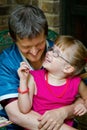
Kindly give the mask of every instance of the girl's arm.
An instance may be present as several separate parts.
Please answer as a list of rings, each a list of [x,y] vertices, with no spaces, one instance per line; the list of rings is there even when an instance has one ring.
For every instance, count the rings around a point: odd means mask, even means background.
[[[18,90],[19,94],[18,95],[18,105],[21,112],[25,114],[29,112],[31,110],[32,104],[32,100],[34,92],[34,80],[32,76],[31,74],[30,76],[29,69],[28,65],[24,62],[22,62],[20,68],[18,69],[18,73],[20,80],[20,82]]]
[[[24,94],[23,94],[19,92],[18,97],[18,105],[21,112],[25,114],[29,112],[31,110],[32,106],[32,101],[34,93],[34,86],[33,81],[34,83],[33,77],[30,76],[29,79],[30,82],[31,80],[32,84],[31,83],[27,83],[26,85],[25,81],[21,80],[20,81],[20,87],[19,87],[22,92],[24,92]],[[28,88],[29,88],[29,89],[28,90]],[[25,91],[26,91],[26,92],[25,93]]]
[[[82,98],[83,99],[86,106],[87,108],[87,87],[84,82],[81,81],[80,85],[79,86],[79,93]]]
[[[74,110],[74,114],[77,116],[81,116],[85,114],[86,112],[87,114],[87,87],[84,83],[84,82],[81,81],[81,82],[79,86],[79,93],[83,100],[82,102],[77,102],[79,103],[75,106]]]

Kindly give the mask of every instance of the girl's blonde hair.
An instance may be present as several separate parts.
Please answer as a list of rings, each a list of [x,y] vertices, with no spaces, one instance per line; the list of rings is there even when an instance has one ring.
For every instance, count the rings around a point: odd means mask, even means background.
[[[55,43],[58,47],[62,49],[62,51],[69,50],[67,56],[68,54],[68,60],[73,67],[75,68],[75,72],[73,74],[74,76],[80,74],[84,68],[86,64],[87,60],[87,49],[82,42],[75,38],[71,36],[66,35],[68,36],[63,35],[58,37],[57,38],[55,42]]]

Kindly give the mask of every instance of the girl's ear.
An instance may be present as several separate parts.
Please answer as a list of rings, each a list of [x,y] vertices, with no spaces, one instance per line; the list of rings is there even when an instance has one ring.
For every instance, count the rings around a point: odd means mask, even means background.
[[[68,66],[67,64],[64,68],[64,72],[69,74],[74,72],[75,68],[72,66],[68,64]]]

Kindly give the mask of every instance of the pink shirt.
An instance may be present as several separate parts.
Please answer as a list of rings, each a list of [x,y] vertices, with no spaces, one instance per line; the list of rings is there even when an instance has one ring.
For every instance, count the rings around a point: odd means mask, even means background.
[[[45,111],[54,109],[62,107],[68,105],[72,104],[75,100],[78,93],[78,89],[80,82],[81,79],[79,77],[69,78],[68,81],[68,86],[63,96],[61,97],[57,97],[57,95],[60,95],[64,90],[66,86],[66,84],[65,84],[61,86],[57,86],[49,85],[50,89],[50,90],[48,89],[47,84],[45,79],[46,71],[47,70],[42,69],[44,70],[37,70],[29,72],[33,75],[33,76],[36,83],[37,89],[37,93],[38,94],[34,95],[33,102],[33,110],[41,114],[44,114]],[[65,121],[68,125],[72,125],[72,121],[70,120],[66,121]],[[54,93],[51,93],[52,92]]]

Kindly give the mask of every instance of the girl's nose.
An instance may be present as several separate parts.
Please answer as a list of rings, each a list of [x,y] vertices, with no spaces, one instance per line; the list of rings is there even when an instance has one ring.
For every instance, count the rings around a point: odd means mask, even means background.
[[[52,51],[46,51],[48,52],[45,54],[50,55],[52,54]]]

